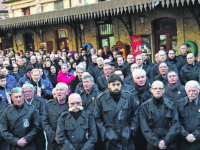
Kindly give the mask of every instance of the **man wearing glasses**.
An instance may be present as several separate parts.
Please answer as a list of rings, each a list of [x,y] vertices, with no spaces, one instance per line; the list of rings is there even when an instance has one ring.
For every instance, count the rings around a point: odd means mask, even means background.
[[[122,90],[122,80],[120,76],[115,74],[112,74],[108,79],[108,89],[106,91],[99,95],[96,102],[95,109],[94,113],[98,129],[104,146],[103,150],[122,150],[120,149],[132,150],[134,149],[133,138],[136,133],[138,126],[138,118],[137,111],[138,105],[135,100],[133,95],[131,93]]]
[[[140,106],[140,124],[142,132],[147,141],[147,149],[145,150],[156,150],[160,149],[171,150],[177,150],[176,143],[175,139],[176,139],[177,134],[179,134],[179,128],[177,111],[175,106],[172,102],[167,99],[163,97],[164,91],[165,93],[164,85],[162,82],[157,80],[152,83],[151,92],[153,94],[153,98],[151,98]]]
[[[87,111],[83,110],[82,103],[82,101],[80,95],[76,93],[74,93],[69,96],[68,105],[69,103],[69,108],[67,112],[62,113],[58,121],[56,133],[57,142],[59,145],[61,150],[94,150],[94,146],[97,141],[97,131],[94,116]]]

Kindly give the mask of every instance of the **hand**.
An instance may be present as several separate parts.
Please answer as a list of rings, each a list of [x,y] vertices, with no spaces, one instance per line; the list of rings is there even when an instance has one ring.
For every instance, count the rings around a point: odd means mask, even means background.
[[[190,135],[186,136],[186,140],[191,143],[195,141],[196,139],[193,134],[188,134]]]
[[[41,97],[42,91],[43,90],[39,87],[37,87],[37,96]]]
[[[17,141],[17,145],[23,147],[27,144],[26,140],[23,138],[21,138],[21,139]]]
[[[166,149],[167,148],[165,144],[165,141],[163,140],[161,140],[159,144],[159,148],[162,149]]]

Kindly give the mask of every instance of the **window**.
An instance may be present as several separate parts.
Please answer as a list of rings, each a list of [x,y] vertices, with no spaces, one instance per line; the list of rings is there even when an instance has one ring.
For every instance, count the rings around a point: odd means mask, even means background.
[[[64,8],[63,4],[63,0],[61,1],[56,1],[54,4],[54,9],[56,10],[63,9]]]
[[[30,7],[26,7],[28,8],[24,8],[22,9],[23,15],[30,15]]]

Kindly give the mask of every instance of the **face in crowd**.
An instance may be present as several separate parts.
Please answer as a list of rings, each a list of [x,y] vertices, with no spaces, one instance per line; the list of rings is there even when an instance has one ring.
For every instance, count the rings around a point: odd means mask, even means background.
[[[165,91],[164,84],[160,81],[154,81],[152,84],[151,89],[150,90],[153,95],[156,99],[158,99],[162,97]]]

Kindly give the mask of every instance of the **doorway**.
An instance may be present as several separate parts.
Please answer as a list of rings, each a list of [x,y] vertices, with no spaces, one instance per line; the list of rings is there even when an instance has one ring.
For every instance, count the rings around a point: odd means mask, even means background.
[[[26,33],[25,32],[24,37],[25,51],[34,51],[34,37],[33,33]]]
[[[158,19],[153,22],[155,37],[155,52],[157,53],[160,49],[161,46],[164,46],[166,48],[166,52],[168,52],[169,49],[173,49],[177,51],[177,32],[176,19],[172,18],[160,18],[162,19]]]

